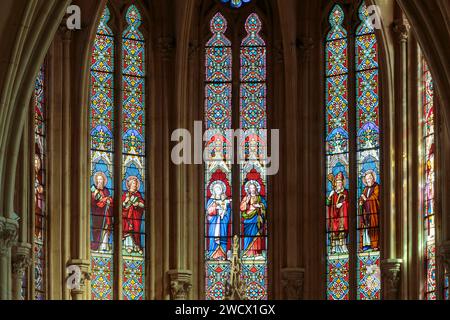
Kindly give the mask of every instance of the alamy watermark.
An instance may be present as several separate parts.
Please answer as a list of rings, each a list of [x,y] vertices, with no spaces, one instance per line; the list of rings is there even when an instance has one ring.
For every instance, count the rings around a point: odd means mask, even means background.
[[[70,290],[80,290],[82,277],[82,272],[80,267],[76,265],[71,265],[66,268],[66,271],[68,275],[68,277],[66,281],[66,288]]]
[[[265,129],[237,130],[225,129],[227,130],[215,129],[211,129],[203,132],[203,122],[199,121],[194,121],[194,137],[188,129],[178,129],[172,132],[171,142],[179,142],[172,148],[171,159],[175,165],[190,164],[200,165],[204,163],[209,164],[216,164],[221,162],[227,166],[234,164],[238,164],[242,166],[251,165],[258,165],[264,168],[267,175],[276,175],[279,170],[280,161],[279,157],[280,151],[280,141],[279,130],[275,129],[269,130]],[[269,149],[271,154],[268,155]]]
[[[75,5],[71,5],[67,7],[66,12],[68,16],[66,21],[66,25],[69,30],[81,30],[81,9],[79,6]]]
[[[377,5],[371,5],[367,7],[367,10],[369,17],[367,20],[367,23],[371,25],[374,29],[379,30],[382,28],[382,23],[381,8]]]

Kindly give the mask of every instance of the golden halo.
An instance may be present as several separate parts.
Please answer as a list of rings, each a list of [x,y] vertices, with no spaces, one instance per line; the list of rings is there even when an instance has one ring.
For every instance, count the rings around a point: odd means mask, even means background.
[[[129,189],[129,185],[132,180],[135,180],[137,185],[137,191],[141,190],[140,189],[140,181],[138,177],[136,176],[131,176],[127,178],[126,183],[127,189]]]
[[[104,180],[104,187],[106,187],[108,182],[108,180],[104,172],[96,172],[94,175],[94,184],[97,185],[97,177],[101,175]]]

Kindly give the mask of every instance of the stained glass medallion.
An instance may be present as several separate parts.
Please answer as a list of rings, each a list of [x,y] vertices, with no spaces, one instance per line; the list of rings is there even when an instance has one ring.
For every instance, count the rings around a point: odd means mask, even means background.
[[[252,0],[221,0],[222,3],[229,3],[232,8],[239,8],[244,4],[248,3]]]

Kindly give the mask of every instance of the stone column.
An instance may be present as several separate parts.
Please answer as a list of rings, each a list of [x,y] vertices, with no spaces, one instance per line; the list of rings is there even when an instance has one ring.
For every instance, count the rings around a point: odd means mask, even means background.
[[[19,226],[17,221],[9,218],[0,217],[0,300],[11,300],[11,247],[16,243],[18,236],[18,232]]]
[[[383,300],[399,300],[399,293],[401,277],[402,261],[401,259],[387,259],[381,261],[381,270],[383,294]]]
[[[15,247],[13,248],[12,257],[12,300],[22,300],[22,293],[21,293],[23,282],[24,277],[31,264],[31,251],[32,245],[27,243],[20,243]]]
[[[86,286],[90,277],[90,261],[86,260],[72,260],[67,266],[69,273],[66,278],[66,285],[71,291],[72,300],[81,300],[86,299]]]
[[[389,243],[386,248],[384,256],[388,259],[394,259],[400,257],[409,263],[404,265],[400,272],[402,280],[401,287],[402,298],[406,298],[408,294],[409,273],[412,259],[411,245],[408,240],[408,225],[412,225],[415,220],[413,213],[417,211],[414,206],[412,197],[417,191],[411,183],[411,175],[414,170],[411,165],[410,157],[417,142],[413,140],[415,126],[410,125],[412,114],[408,102],[408,40],[410,27],[406,19],[399,12],[399,18],[393,23],[393,31],[397,42],[395,56],[395,124],[396,128],[395,133],[395,146],[390,146],[395,148],[395,154],[396,168],[393,173],[395,178],[396,210],[394,216],[390,220],[389,228],[383,232],[390,236]],[[410,222],[405,225],[405,221]]]
[[[192,286],[192,272],[188,270],[169,270],[168,274],[170,281],[170,294],[171,300],[188,300]]]
[[[282,278],[283,300],[302,300],[304,291],[304,281],[305,269],[299,268],[286,268],[282,270]]]

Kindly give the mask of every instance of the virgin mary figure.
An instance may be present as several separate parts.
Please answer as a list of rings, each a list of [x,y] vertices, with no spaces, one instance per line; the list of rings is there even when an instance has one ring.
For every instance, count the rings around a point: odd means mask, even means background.
[[[211,196],[206,205],[207,221],[207,247],[209,251],[209,259],[218,260],[226,260],[231,247],[230,239],[231,215],[231,199],[228,199],[226,192],[227,188],[223,181],[215,181],[210,185]]]

